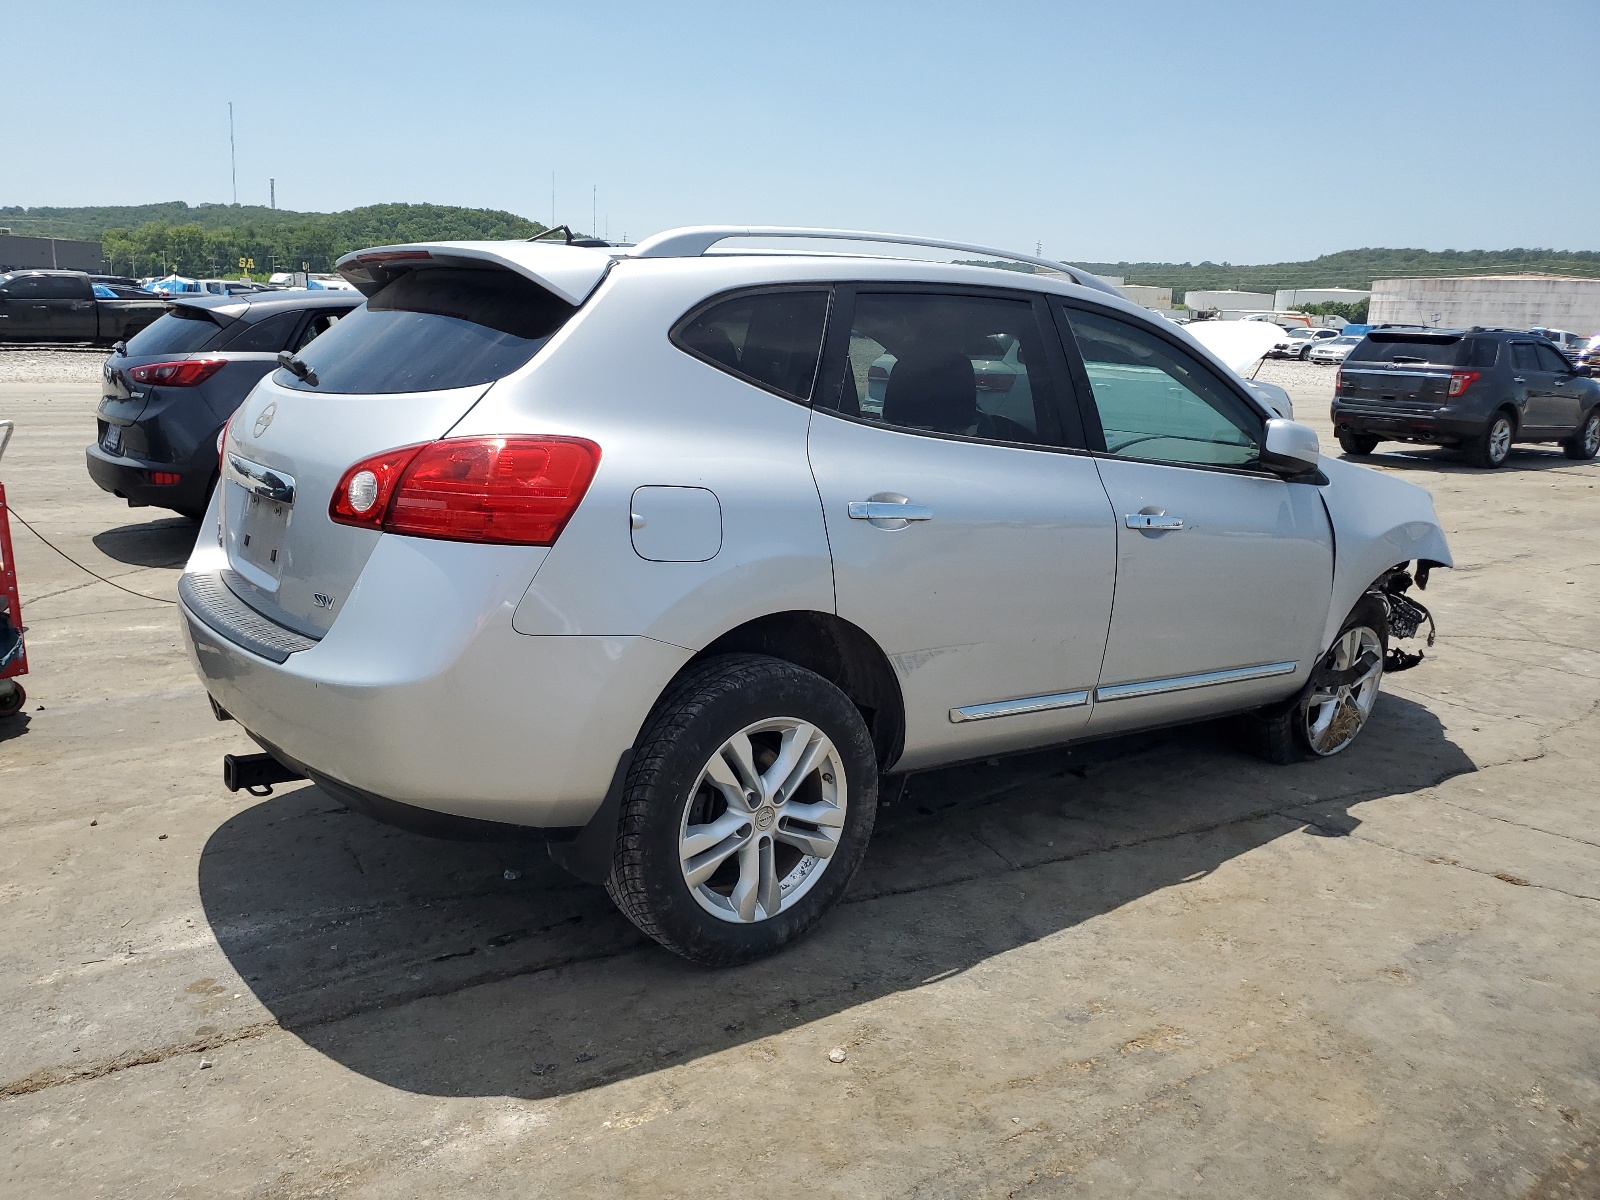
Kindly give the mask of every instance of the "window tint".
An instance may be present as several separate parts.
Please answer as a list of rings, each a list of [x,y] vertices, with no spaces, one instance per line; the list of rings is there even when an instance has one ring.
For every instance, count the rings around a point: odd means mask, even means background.
[[[42,280],[39,276],[19,276],[11,280],[6,287],[6,296],[11,299],[34,299],[43,297],[40,287]]]
[[[294,348],[296,354],[303,347],[337,323],[345,311],[333,310],[322,310],[314,313],[301,333]]]
[[[1350,355],[1351,361],[1389,362],[1399,364],[1427,364],[1445,366],[1457,366],[1465,342],[1458,336],[1442,336],[1373,333],[1368,335]]]
[[[222,349],[238,352],[276,352],[286,348],[290,337],[302,314],[298,311],[291,310],[270,316],[245,326],[223,343]]]
[[[1517,370],[1539,370],[1540,367],[1535,347],[1527,343],[1513,343],[1511,347],[1513,368]]]
[[[87,281],[83,277],[64,276],[42,276],[37,278],[39,286],[36,296],[46,299],[87,299],[92,294]]]
[[[1086,369],[1109,454],[1176,463],[1243,467],[1258,463],[1262,418],[1193,358],[1150,331],[1102,314],[1064,309]]]
[[[1467,365],[1475,369],[1484,370],[1493,368],[1499,359],[1500,343],[1492,338],[1470,339],[1470,347],[1467,353]]]
[[[799,401],[809,400],[820,354],[828,305],[827,291],[787,290],[747,295],[727,300],[698,314],[675,331],[674,342],[686,350],[735,375],[745,378]]]
[[[1539,357],[1541,366],[1543,370],[1565,374],[1570,371],[1570,364],[1562,354],[1552,346],[1546,345],[1540,345],[1535,347]]]
[[[283,369],[273,379],[285,387],[340,393],[377,394],[448,389],[489,383],[522,367],[577,310],[522,275],[501,269],[421,268],[395,278],[303,350],[300,356],[319,378],[316,387]]]
[[[1029,301],[953,295],[863,293],[856,295],[847,358],[836,392],[832,388],[827,400],[845,414],[906,429],[1033,444],[1060,444],[1042,372],[1045,359],[1034,308]]]
[[[127,341],[128,356],[163,355],[193,352],[208,348],[220,332],[217,324],[202,310],[185,307],[175,307]]]

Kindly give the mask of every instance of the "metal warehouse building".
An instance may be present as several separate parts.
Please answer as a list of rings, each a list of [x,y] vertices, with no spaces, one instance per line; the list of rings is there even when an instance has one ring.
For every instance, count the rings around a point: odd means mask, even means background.
[[[1376,280],[1372,286],[1369,320],[1374,323],[1398,323],[1463,328],[1477,325],[1521,329],[1552,327],[1582,334],[1600,332],[1600,279],[1529,274],[1522,275]]]
[[[96,273],[102,271],[102,244],[97,241],[59,239],[44,237],[22,236],[0,233],[0,270],[38,268],[52,268],[67,269]]]

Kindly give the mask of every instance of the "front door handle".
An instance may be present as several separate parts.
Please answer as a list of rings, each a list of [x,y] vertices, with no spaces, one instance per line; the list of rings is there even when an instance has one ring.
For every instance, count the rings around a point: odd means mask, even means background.
[[[1125,515],[1124,521],[1126,528],[1138,530],[1180,530],[1185,526],[1182,518],[1161,513],[1140,512]]]
[[[1526,382],[1525,377],[1513,377],[1513,381],[1520,384]]]
[[[865,520],[887,520],[924,521],[933,519],[933,509],[929,506],[902,502],[880,501],[858,501],[848,503],[847,512],[850,519]]]

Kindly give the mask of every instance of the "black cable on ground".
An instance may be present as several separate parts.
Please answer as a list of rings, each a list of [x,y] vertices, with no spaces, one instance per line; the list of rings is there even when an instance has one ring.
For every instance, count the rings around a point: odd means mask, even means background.
[[[175,605],[176,601],[161,597],[152,596],[126,587],[102,575],[86,566],[58,547],[36,529],[13,508],[8,505],[8,512],[41,541],[59,555],[92,577],[130,595],[160,603]]]

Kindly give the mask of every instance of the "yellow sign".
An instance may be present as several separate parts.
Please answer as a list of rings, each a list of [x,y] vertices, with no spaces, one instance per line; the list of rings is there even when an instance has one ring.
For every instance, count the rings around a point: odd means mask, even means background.
[[[241,269],[254,269],[254,263],[253,258],[239,257],[238,264]]]

